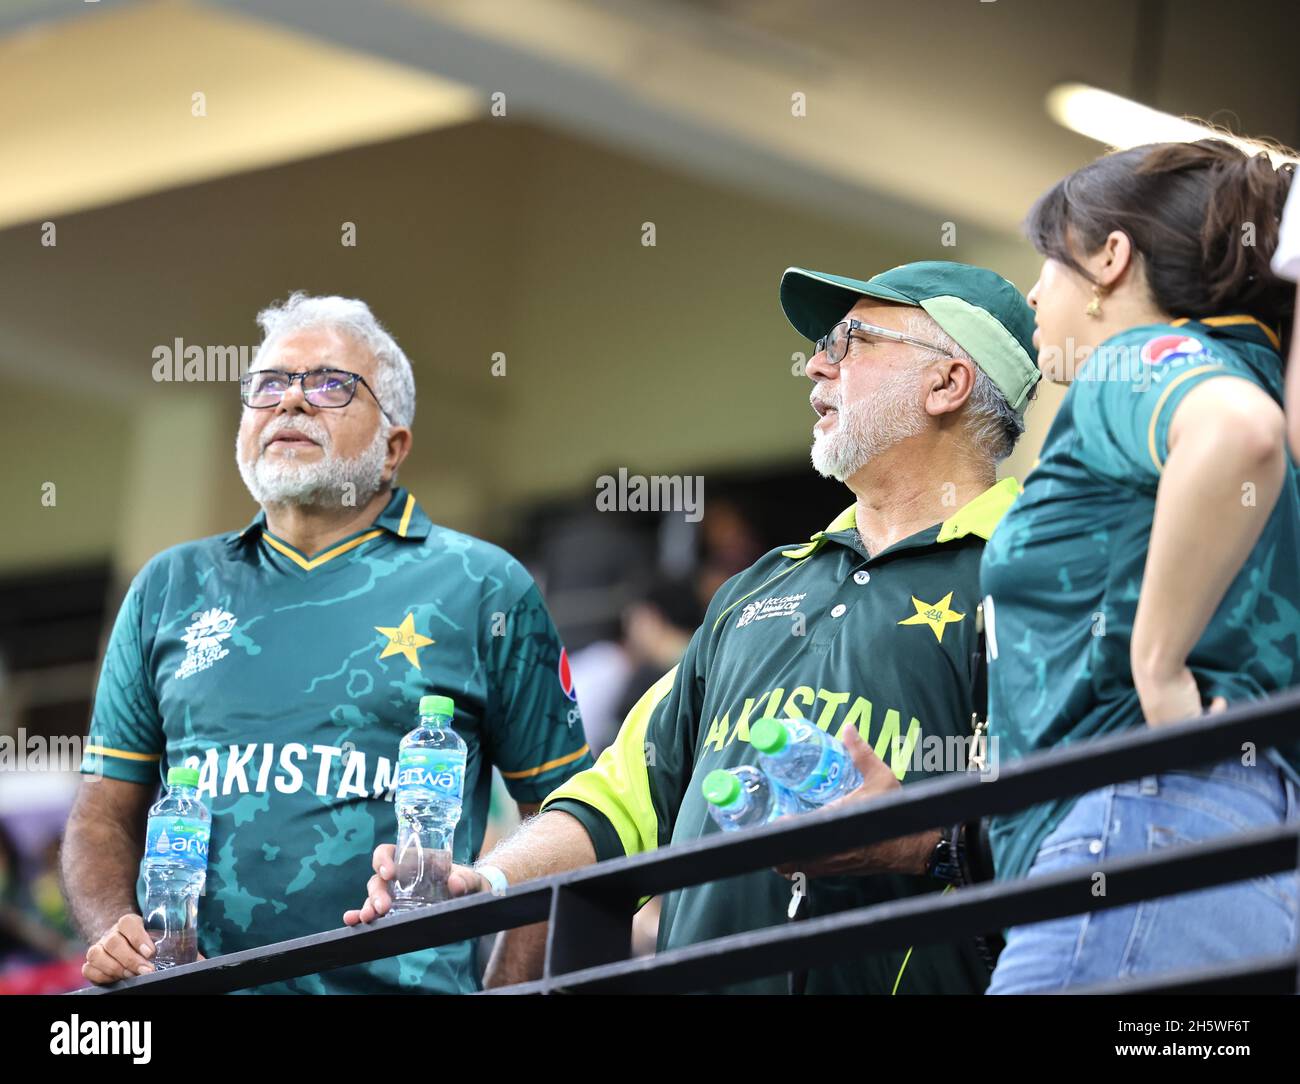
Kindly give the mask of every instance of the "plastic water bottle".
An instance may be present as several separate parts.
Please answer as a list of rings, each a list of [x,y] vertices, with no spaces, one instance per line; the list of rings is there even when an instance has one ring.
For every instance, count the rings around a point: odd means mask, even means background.
[[[769,822],[783,815],[801,812],[800,803],[789,791],[772,781],[759,769],[751,765],[742,765],[731,769],[720,769],[709,772],[703,781],[702,788],[710,814],[722,830],[731,831]]]
[[[197,916],[199,896],[203,893],[206,878],[211,822],[211,814],[197,794],[199,770],[180,767],[169,769],[166,794],[149,810],[143,872],[145,884],[144,925],[154,944],[153,966],[159,970],[195,962],[198,954]]]
[[[446,883],[451,869],[453,833],[461,816],[467,745],[452,727],[454,702],[447,696],[423,696],[419,706],[420,724],[402,739],[399,749],[395,803],[398,828],[391,910],[404,911],[422,907],[447,898]]]
[[[842,743],[804,719],[779,719],[770,717],[759,720],[750,727],[750,743],[759,753],[760,764],[770,777],[790,790],[808,807],[820,807],[845,795],[862,785],[862,776]]]

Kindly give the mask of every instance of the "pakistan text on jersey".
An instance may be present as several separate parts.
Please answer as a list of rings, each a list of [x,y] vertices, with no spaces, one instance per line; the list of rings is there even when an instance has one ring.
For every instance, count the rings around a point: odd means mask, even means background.
[[[971,734],[951,735],[930,734],[922,738],[922,723],[911,715],[905,733],[902,728],[902,714],[895,708],[885,710],[876,732],[871,731],[875,706],[867,697],[798,685],[788,693],[784,686],[744,700],[732,723],[733,708],[714,718],[705,733],[701,753],[719,752],[736,740],[749,742],[749,722],[769,715],[808,719],[821,729],[841,738],[844,730],[853,726],[881,759],[885,759],[901,782],[908,771],[964,771],[973,766],[992,779],[997,775],[997,742],[978,741]]]
[[[185,758],[184,765],[200,770],[198,794],[210,796],[269,792],[271,788],[285,795],[299,792],[306,786],[319,796],[370,798],[392,801],[396,780],[396,762],[386,757],[376,757],[372,772],[369,768],[366,754],[359,750],[315,744],[287,743],[278,747],[273,743],[252,743],[244,745],[231,745],[224,753],[217,747],[208,748],[201,759],[193,754]]]

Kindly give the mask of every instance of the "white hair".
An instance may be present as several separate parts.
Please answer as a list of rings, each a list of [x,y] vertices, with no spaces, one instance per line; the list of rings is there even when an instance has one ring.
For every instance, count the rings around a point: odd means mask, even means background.
[[[296,290],[283,305],[272,305],[258,313],[257,321],[263,331],[263,339],[251,364],[254,369],[271,343],[291,333],[318,328],[329,328],[347,335],[368,349],[376,359],[377,367],[374,390],[384,410],[394,425],[408,427],[412,426],[415,410],[415,382],[410,362],[396,341],[378,320],[364,301],[338,296],[315,297]]]
[[[907,315],[907,333],[923,339],[955,357],[971,360],[977,376],[964,410],[969,436],[973,445],[995,463],[1009,457],[1025,428],[1023,421],[1015,412],[1004,394],[987,374],[951,336],[924,310],[916,310]]]

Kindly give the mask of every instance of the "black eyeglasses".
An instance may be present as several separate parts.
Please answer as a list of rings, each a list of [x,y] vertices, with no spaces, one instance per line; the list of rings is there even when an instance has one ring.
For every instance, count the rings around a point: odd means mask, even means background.
[[[240,380],[241,399],[244,405],[252,409],[269,409],[278,406],[294,381],[300,381],[304,398],[315,407],[329,409],[345,407],[353,400],[358,383],[365,386],[386,418],[392,420],[368,382],[359,374],[337,369],[325,368],[296,373],[273,370],[259,370],[245,374]]]
[[[865,323],[855,319],[847,319],[836,324],[827,335],[816,341],[815,353],[825,351],[827,361],[832,364],[839,364],[846,355],[850,339],[854,331],[864,333],[858,338],[871,337],[906,343],[925,348],[947,357],[952,356],[948,351],[926,341],[889,329]]]

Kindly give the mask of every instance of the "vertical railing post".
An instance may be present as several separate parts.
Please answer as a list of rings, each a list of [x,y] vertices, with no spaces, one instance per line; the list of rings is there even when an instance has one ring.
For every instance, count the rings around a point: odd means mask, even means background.
[[[549,927],[547,936],[544,975],[547,993],[562,987],[561,977],[567,973],[602,964],[627,960],[631,954],[632,921],[635,911],[634,900],[597,889],[561,884],[553,888]]]

